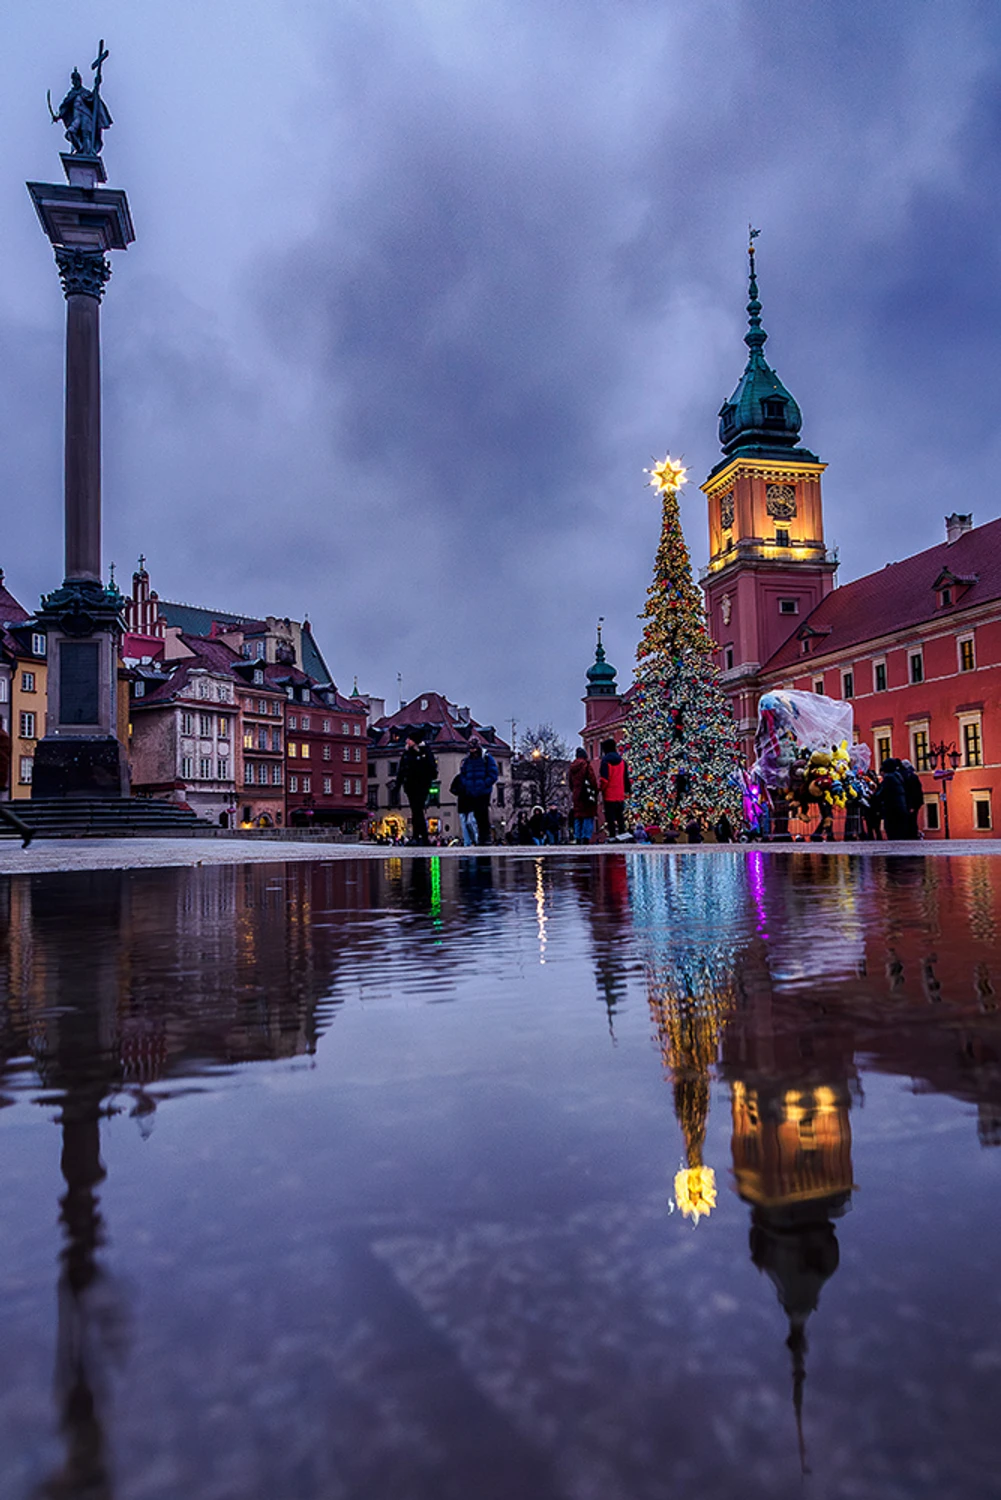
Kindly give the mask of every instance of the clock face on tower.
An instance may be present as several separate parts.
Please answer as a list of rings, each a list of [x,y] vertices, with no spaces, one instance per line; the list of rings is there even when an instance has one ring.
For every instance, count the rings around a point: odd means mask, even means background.
[[[795,493],[795,486],[786,484],[767,484],[766,489],[766,508],[768,515],[777,520],[787,521],[795,517],[797,512]]]

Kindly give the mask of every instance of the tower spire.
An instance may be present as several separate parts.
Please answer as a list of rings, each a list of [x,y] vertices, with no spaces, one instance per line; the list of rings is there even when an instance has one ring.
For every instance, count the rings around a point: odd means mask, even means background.
[[[762,327],[760,317],[762,306],[759,297],[756,275],[754,240],[760,234],[760,230],[753,228],[749,223],[749,244],[748,248],[749,268],[749,300],[747,306],[749,325],[744,341],[752,352],[761,350],[768,336]]]

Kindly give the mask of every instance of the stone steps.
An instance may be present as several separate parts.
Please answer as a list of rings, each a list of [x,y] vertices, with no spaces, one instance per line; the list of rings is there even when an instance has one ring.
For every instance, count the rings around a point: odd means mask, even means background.
[[[10,810],[40,838],[158,836],[178,836],[211,833],[214,827],[190,810],[168,802],[142,798],[114,799],[58,799],[52,798],[10,803]],[[0,834],[13,838],[17,835],[0,822]]]

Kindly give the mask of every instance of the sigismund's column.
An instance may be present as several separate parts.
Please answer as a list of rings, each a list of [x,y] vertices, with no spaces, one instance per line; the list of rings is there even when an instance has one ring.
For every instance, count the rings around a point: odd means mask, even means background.
[[[107,175],[101,155],[103,130],[113,122],[100,95],[103,62],[108,54],[100,42],[92,89],[85,89],[75,68],[68,93],[51,118],[64,124],[70,151],[60,154],[67,184],[27,183],[44,231],[52,244],[67,305],[65,385],[65,570],[63,586],[43,598],[37,620],[47,633],[48,690],[46,734],[35,750],[32,797],[123,797],[129,794],[128,758],[117,736],[117,677],[124,599],[115,585],[103,586],[101,560],[101,444],[100,305],[111,270],[106,251],[126,248],[135,238],[126,193],[102,187]]]

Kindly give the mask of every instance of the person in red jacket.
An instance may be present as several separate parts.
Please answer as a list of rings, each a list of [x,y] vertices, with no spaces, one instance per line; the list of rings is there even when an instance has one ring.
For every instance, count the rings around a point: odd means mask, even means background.
[[[590,844],[593,835],[598,799],[598,784],[584,747],[578,747],[568,772],[567,778],[572,801],[573,829],[574,841],[578,844]]]
[[[606,832],[609,840],[625,834],[625,802],[631,790],[631,786],[627,764],[617,749],[615,739],[608,739],[601,743],[602,757],[599,768],[599,783],[603,799],[606,823]]]

